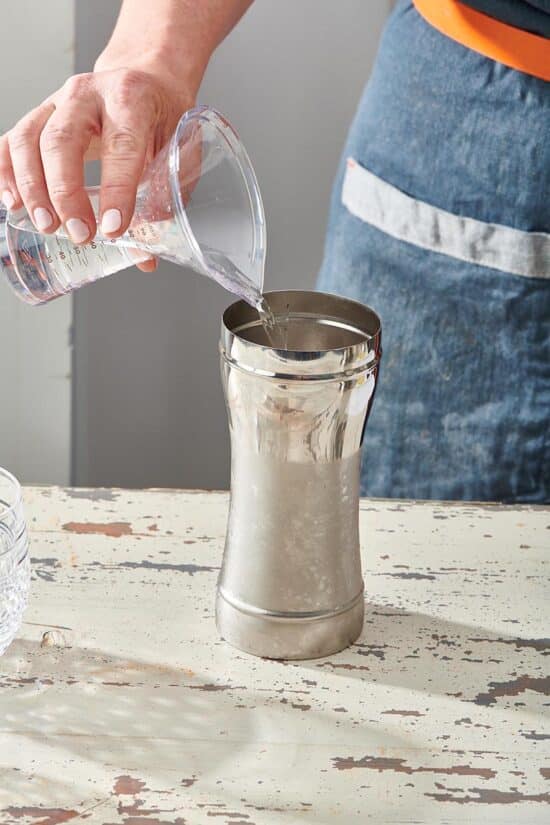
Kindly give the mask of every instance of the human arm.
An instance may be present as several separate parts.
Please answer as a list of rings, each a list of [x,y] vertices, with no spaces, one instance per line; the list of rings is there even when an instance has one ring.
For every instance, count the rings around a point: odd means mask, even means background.
[[[132,217],[137,186],[145,165],[169,138],[182,112],[193,106],[205,70],[212,53],[250,5],[253,0],[157,0],[153,3],[140,0],[124,0],[118,20],[108,44],[96,62],[94,72],[73,76],[58,90],[20,120],[7,134],[0,136],[0,196],[9,208],[26,207],[38,230],[49,233],[64,224],[75,243],[86,243],[96,234],[96,220],[84,186],[84,161],[98,156],[101,160],[100,222],[105,235],[116,237],[125,231]]]

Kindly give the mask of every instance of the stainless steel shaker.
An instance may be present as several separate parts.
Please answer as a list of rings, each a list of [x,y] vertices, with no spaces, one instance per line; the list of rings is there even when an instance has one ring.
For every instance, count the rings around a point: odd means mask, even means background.
[[[349,646],[361,633],[364,611],[363,586],[359,547],[359,482],[361,443],[376,384],[381,352],[380,318],[368,307],[344,298],[316,292],[284,291],[267,294],[268,303],[279,321],[270,344],[256,311],[242,300],[230,306],[223,316],[220,350],[222,374],[231,436],[231,501],[224,556],[217,591],[216,611],[219,633],[231,645],[258,656],[285,659],[315,658],[328,655]]]

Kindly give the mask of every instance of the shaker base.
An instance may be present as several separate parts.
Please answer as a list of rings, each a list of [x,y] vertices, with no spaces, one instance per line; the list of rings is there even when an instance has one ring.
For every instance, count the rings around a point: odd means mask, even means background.
[[[348,609],[317,618],[293,616],[270,615],[269,611],[248,611],[229,602],[218,589],[216,601],[216,622],[219,633],[226,642],[243,651],[263,658],[282,659],[306,659],[321,658],[343,650],[357,640],[363,628],[364,610],[363,592],[357,597]]]

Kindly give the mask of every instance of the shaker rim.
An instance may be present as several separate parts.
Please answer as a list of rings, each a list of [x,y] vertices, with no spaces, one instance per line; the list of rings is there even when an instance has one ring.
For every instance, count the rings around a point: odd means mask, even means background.
[[[317,353],[331,352],[339,354],[369,345],[378,346],[381,334],[381,321],[374,309],[360,301],[333,293],[310,290],[287,289],[265,292],[264,296],[268,301],[285,296],[307,299],[327,299],[349,307],[357,316],[364,315],[364,325],[367,317],[374,322],[374,328],[369,330],[358,322],[354,323],[345,315],[338,317],[336,313],[319,313],[297,308],[289,312],[292,316],[317,317],[326,323],[330,321],[338,322],[349,331],[357,333],[363,340],[336,346],[318,347],[310,349],[296,349],[286,350],[249,340],[238,333],[242,330],[258,324],[257,310],[243,299],[236,301],[226,308],[222,316],[222,333],[224,337],[232,336],[241,341],[248,347],[260,350],[270,350],[291,353]],[[239,312],[249,315],[249,323],[234,323],[231,317]]]
[[[365,304],[338,295],[310,290],[282,290],[263,293],[275,317],[279,317],[289,337],[280,347],[261,328],[261,319],[256,308],[243,300],[231,304],[223,313],[220,347],[221,358],[229,367],[261,378],[285,383],[298,382],[305,384],[316,382],[348,381],[363,383],[367,374],[376,370],[381,356],[381,321],[376,312]]]

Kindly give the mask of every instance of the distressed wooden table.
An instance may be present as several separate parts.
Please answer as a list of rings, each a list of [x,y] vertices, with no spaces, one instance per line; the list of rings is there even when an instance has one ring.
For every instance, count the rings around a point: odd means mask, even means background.
[[[230,648],[217,637],[213,614],[214,590],[222,553],[228,499],[226,494],[155,491],[70,490],[27,488],[26,507],[32,534],[33,590],[21,633],[0,661],[0,824],[5,825],[47,825],[80,820],[108,825],[275,825],[291,823],[541,823],[550,821],[549,690],[548,593],[544,568],[549,542],[549,511],[545,508],[362,501],[362,540],[368,602],[363,636],[350,650],[323,660],[288,663],[258,660]]]

